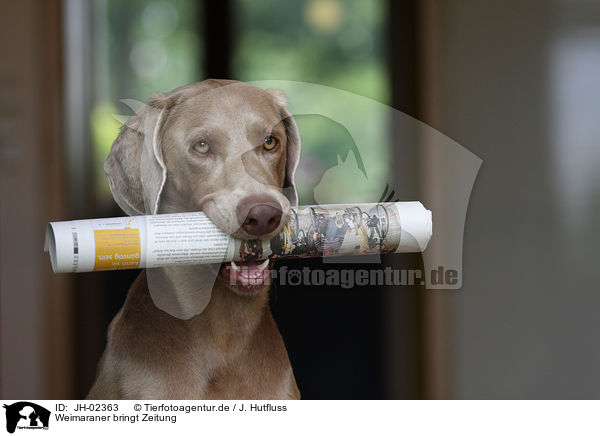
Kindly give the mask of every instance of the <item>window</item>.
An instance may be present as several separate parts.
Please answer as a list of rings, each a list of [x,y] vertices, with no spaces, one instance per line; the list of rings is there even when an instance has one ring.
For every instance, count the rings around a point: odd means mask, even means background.
[[[153,93],[169,91],[184,84],[201,80],[202,50],[201,37],[198,32],[199,3],[192,0],[160,0],[152,1],[138,0],[125,2],[117,0],[91,1],[92,29],[93,102],[90,117],[91,136],[94,151],[93,162],[95,177],[94,190],[100,201],[110,201],[111,197],[102,166],[121,125],[116,115],[129,115]]]
[[[272,79],[314,83],[341,89],[388,104],[389,86],[385,62],[384,23],[386,3],[380,0],[374,1],[307,0],[284,2],[273,0],[255,2],[248,0],[236,0],[234,6],[237,36],[233,57],[233,77],[245,81]],[[333,199],[338,203],[358,198],[378,199],[389,177],[391,156],[387,119],[367,109],[368,105],[359,100],[351,106],[339,107],[344,102],[323,98],[315,106],[320,114],[343,109],[346,120],[366,133],[370,140],[368,153],[360,153],[345,127],[318,114],[304,114],[296,117],[302,140],[302,156],[296,176],[300,204],[314,204],[320,201],[313,195],[316,187],[320,192],[320,198]],[[294,109],[294,101],[301,99],[301,95],[289,95],[290,107]],[[356,176],[368,178],[369,183],[356,184]],[[321,184],[326,171],[328,180]]]

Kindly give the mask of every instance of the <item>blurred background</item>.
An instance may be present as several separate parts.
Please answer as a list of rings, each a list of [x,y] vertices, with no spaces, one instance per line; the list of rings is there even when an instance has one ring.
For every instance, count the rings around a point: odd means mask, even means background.
[[[600,170],[600,3],[592,0],[570,0],[483,2],[472,0],[260,0],[130,0],[28,0],[0,3],[0,289],[0,397],[15,399],[81,399],[91,387],[109,321],[117,313],[137,270],[53,276],[42,242],[47,221],[122,215],[110,194],[101,166],[121,125],[114,114],[127,115],[150,95],[210,77],[243,80],[282,79],[316,83],[342,89],[391,106],[432,126],[484,159],[470,202],[465,230],[463,288],[457,291],[430,291],[420,288],[363,287],[346,290],[324,287],[300,290],[280,287],[272,291],[271,306],[286,344],[303,398],[599,398],[600,390],[599,306]],[[314,204],[313,190],[328,169],[351,157],[377,163],[371,177],[403,187],[396,194],[403,200],[418,199],[427,182],[421,179],[419,149],[397,143],[394,123],[353,106],[348,113],[373,139],[367,155],[360,155],[344,127],[320,115],[297,116],[303,147],[297,178],[301,204]],[[392,255],[383,262],[407,268],[421,266],[421,255]],[[339,179],[339,202],[353,189],[347,174]]]

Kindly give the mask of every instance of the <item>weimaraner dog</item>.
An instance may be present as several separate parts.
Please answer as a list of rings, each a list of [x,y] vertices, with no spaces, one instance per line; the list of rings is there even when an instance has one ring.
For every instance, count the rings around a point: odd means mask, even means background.
[[[147,105],[136,112],[122,128],[105,163],[105,169],[114,199],[128,215],[202,211],[222,230],[240,239],[269,239],[281,231],[290,208],[298,204],[294,176],[300,153],[300,138],[296,123],[288,111],[285,97],[277,90],[263,90],[240,82],[211,79],[152,96]],[[164,288],[152,291],[162,296],[172,294],[181,301],[201,307],[200,313],[182,319],[158,308],[147,279],[155,270],[143,270],[130,288],[125,304],[109,326],[107,343],[89,399],[298,399],[300,395],[283,341],[269,309],[268,296],[270,262],[245,261],[243,268],[233,262],[214,266],[216,279],[207,298],[203,290],[207,266],[162,268]]]

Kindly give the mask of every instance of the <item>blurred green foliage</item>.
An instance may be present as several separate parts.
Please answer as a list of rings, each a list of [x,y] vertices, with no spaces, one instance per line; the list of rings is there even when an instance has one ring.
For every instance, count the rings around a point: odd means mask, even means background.
[[[90,118],[92,142],[94,145],[94,157],[95,169],[94,173],[96,190],[104,197],[109,194],[107,181],[103,169],[103,163],[110,150],[112,143],[118,134],[121,124],[118,120],[113,117],[117,110],[113,104],[108,102],[102,102],[95,105],[91,113]]]
[[[101,62],[108,62],[109,87],[106,94],[110,101],[116,102],[124,98],[137,99],[145,102],[152,93],[168,91],[179,86],[195,81],[202,80],[202,68],[203,48],[197,22],[200,17],[198,10],[198,2],[191,0],[127,0],[100,0],[106,2],[106,8],[97,12],[106,15],[104,30],[98,29],[97,36],[105,39],[106,59],[97,59]]]

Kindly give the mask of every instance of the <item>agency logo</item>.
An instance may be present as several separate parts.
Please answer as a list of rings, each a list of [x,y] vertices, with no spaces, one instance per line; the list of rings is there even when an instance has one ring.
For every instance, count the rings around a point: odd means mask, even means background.
[[[51,412],[43,407],[31,402],[22,401],[7,405],[2,405],[6,410],[6,430],[10,433],[14,433],[16,429],[48,429]]]

